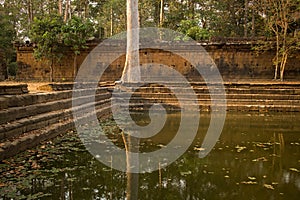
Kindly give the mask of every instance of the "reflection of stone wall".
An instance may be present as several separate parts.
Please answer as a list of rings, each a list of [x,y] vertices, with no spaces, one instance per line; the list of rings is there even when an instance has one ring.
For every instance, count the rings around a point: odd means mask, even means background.
[[[251,44],[212,44],[208,45],[203,45],[216,64],[225,80],[244,79],[273,79],[274,68],[272,63],[272,59],[274,56],[274,52],[266,52],[257,56],[255,52],[251,50]],[[201,80],[199,75],[192,66],[191,64],[181,57],[169,52],[158,49],[142,49],[140,53],[140,59],[142,66],[146,63],[156,63],[169,66],[177,70],[183,75],[192,80]],[[28,46],[19,46],[17,53],[17,59],[21,64],[18,71],[18,79],[25,80],[49,80],[50,71],[49,62],[43,61],[35,61],[32,52],[32,47]],[[54,81],[73,80],[73,54],[70,52],[66,52],[67,56],[54,66]],[[119,79],[125,62],[125,55],[122,55],[111,64],[102,77],[102,81],[113,81]],[[300,74],[300,59],[289,59],[286,69],[285,77],[291,79],[297,79]],[[111,45],[105,55],[107,57],[119,55],[120,51],[120,47]],[[89,49],[81,53],[77,60],[77,67],[79,67],[90,50],[94,48],[97,44],[91,44]],[[189,48],[181,47],[176,52],[189,54]]]

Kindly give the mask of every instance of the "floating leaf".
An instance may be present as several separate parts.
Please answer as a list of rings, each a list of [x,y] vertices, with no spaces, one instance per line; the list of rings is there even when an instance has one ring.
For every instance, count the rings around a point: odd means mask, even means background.
[[[205,151],[205,148],[198,147],[194,147],[194,150],[197,151]]]
[[[190,171],[186,171],[188,172],[180,172],[181,176],[186,176],[192,174],[192,172]]]
[[[289,170],[295,172],[299,173],[300,171],[298,169],[294,168],[289,168]]]
[[[237,145],[235,148],[236,148],[238,153],[246,149],[248,147],[242,146]]]
[[[253,181],[242,181],[241,184],[250,185],[254,185],[259,184],[257,182]]]
[[[257,162],[258,161],[263,161],[264,162],[269,161],[264,157],[259,157],[261,158],[254,159],[251,161]]]
[[[256,177],[250,177],[249,175],[248,179],[252,180],[256,180]]]
[[[273,186],[268,184],[265,184],[262,186],[268,189],[274,190],[274,187]]]

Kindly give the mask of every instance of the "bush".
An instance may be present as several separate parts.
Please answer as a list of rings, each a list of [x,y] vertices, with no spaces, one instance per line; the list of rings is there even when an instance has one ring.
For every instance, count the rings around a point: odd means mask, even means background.
[[[202,40],[209,40],[212,35],[210,31],[206,29],[201,28],[197,23],[196,21],[190,20],[182,20],[179,25],[178,30],[180,32],[186,36],[191,38],[197,41]],[[182,39],[186,39],[188,38],[184,38]]]
[[[211,35],[209,31],[205,29],[203,29],[197,26],[194,26],[187,30],[187,36],[191,37],[192,38],[197,41],[202,40],[206,40],[210,39]]]
[[[8,69],[8,75],[12,76],[16,76],[17,72],[18,66],[17,62],[13,62],[9,63],[7,67]]]

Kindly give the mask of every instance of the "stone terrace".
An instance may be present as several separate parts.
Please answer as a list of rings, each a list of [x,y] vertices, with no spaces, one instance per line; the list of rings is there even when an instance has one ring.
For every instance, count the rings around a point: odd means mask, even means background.
[[[90,105],[86,104],[79,105],[75,108],[72,108],[73,83],[66,83],[64,84],[49,84],[48,87],[55,91],[40,93],[42,92],[19,94],[13,94],[9,93],[0,95],[0,160],[7,158],[36,145],[40,142],[56,136],[74,128],[72,109],[79,109],[83,111]],[[245,81],[243,82],[224,82],[227,100],[226,109],[230,111],[261,112],[300,112],[300,82],[276,82],[272,81],[268,82],[254,81],[250,82]],[[130,100],[130,105],[131,110],[147,110],[154,103],[161,103],[166,108],[171,111],[181,110],[180,109],[176,96],[167,88],[160,84],[156,83],[145,85],[136,90]],[[96,113],[99,118],[111,114],[111,95],[115,84],[106,83],[101,85],[96,89],[95,100]],[[186,103],[194,101],[198,102],[199,106],[199,110],[205,112],[211,110],[211,98],[206,84],[202,82],[194,82],[190,85],[196,94],[197,99],[192,99],[188,93],[184,93],[183,97]],[[78,89],[74,92],[82,94],[79,98],[86,99],[90,98],[92,89]],[[181,83],[171,83],[174,90],[180,93],[187,89],[182,87]],[[125,99],[123,97],[118,100],[122,104]],[[215,93],[214,98],[216,99],[221,98]],[[224,106],[221,101],[218,107]],[[87,118],[92,113],[86,113]],[[25,85],[20,85],[21,89]]]

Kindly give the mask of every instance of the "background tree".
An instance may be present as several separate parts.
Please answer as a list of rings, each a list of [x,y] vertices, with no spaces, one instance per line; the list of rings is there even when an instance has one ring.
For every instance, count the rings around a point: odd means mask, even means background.
[[[74,77],[76,76],[76,72],[78,71],[77,61],[77,57],[80,53],[80,51],[86,48],[87,48],[86,44],[89,38],[90,39],[93,35],[94,31],[93,24],[88,20],[83,19],[75,16],[72,16],[72,17],[66,24],[62,25],[62,40],[64,44],[64,45],[68,46],[72,50],[74,54],[73,61],[73,71]]]
[[[275,47],[277,54],[274,60],[276,79],[279,74],[283,78],[286,60],[293,55],[297,47],[299,35],[294,30],[299,29],[299,0],[266,0],[262,1],[248,0],[170,0],[139,0],[139,22],[141,27],[163,27],[178,31],[197,40],[206,39],[213,37],[273,37],[278,41]],[[30,34],[34,28],[34,19],[46,19],[55,14],[63,18],[66,24],[73,17],[90,21],[93,25],[95,29],[94,36],[98,38],[104,38],[112,36],[126,30],[126,0],[60,0],[56,1],[24,0],[1,0],[0,4],[5,12],[4,20],[9,16],[9,27],[13,26],[15,37],[10,39],[11,41],[16,39],[21,41],[37,39]],[[267,44],[263,49],[268,50]],[[5,34],[4,38],[12,34]]]
[[[34,54],[35,58],[41,60],[43,59],[50,62],[49,67],[50,65],[49,81],[53,81],[53,75],[54,71],[53,67],[55,62],[59,61],[63,55],[63,49],[64,47],[62,39],[62,32],[63,20],[61,16],[55,15],[45,16],[39,19],[35,18],[32,24],[32,28],[30,32],[30,37],[36,45],[34,49]]]
[[[5,6],[0,5],[0,54],[0,66],[8,66],[10,62],[14,62],[15,60],[15,52],[13,47],[12,42],[16,37],[16,33],[14,28],[13,17],[12,15],[9,15],[8,11],[3,7]]]
[[[266,29],[266,33],[272,37],[275,36],[276,40],[276,54],[273,60],[275,66],[274,79],[277,80],[278,72],[280,76],[280,80],[284,80],[284,73],[288,57],[293,57],[295,52],[300,49],[299,42],[299,30],[300,26],[299,19],[300,6],[300,0],[266,0],[261,4],[260,4],[264,17],[265,15],[264,22]],[[271,48],[270,43],[263,41],[261,45],[255,49],[262,50],[267,50]]]

